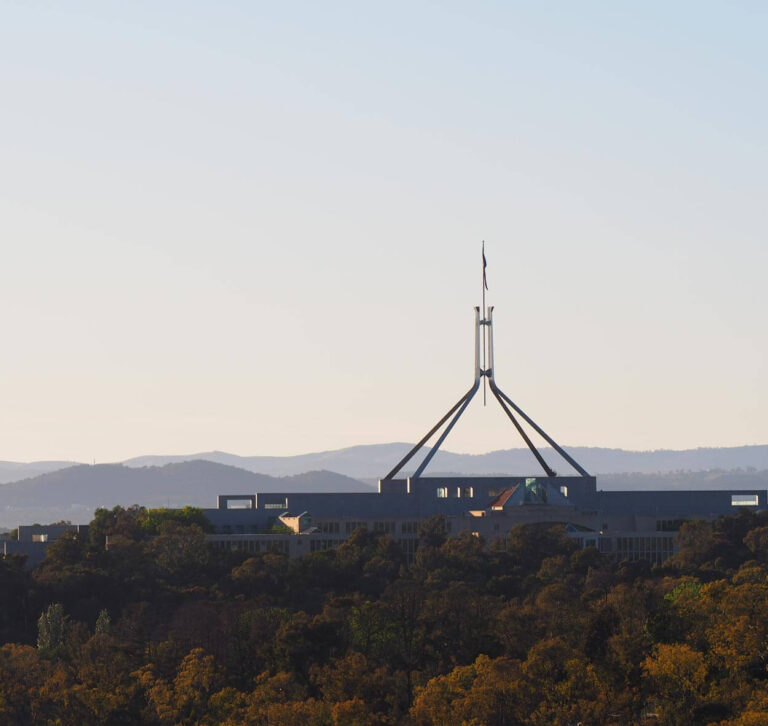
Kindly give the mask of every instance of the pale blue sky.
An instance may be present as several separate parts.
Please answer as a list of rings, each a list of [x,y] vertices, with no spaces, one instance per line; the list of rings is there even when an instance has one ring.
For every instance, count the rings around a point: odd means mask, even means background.
[[[137,455],[222,449],[242,454],[285,454],[419,437],[472,383],[472,306],[479,303],[479,248],[486,239],[491,303],[496,306],[497,377],[502,388],[562,443],[642,449],[768,443],[767,234],[768,6],[760,2],[321,3],[0,1],[0,304],[4,313],[0,362],[0,459],[65,458],[106,461]],[[452,450],[480,452],[519,444],[501,413],[475,403],[446,445]]]

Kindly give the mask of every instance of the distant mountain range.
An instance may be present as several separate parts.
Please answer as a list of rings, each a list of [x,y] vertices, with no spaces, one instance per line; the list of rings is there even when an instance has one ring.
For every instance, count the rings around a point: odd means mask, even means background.
[[[244,457],[222,452],[211,452],[189,455],[140,457],[122,462],[128,466],[160,465],[174,462],[202,459],[275,476],[284,476],[310,470],[326,469],[359,479],[374,481],[388,473],[413,445],[401,443],[357,446],[331,451],[283,457],[252,456]],[[768,445],[723,448],[703,448],[684,450],[631,451],[596,447],[566,447],[567,452],[591,474],[622,473],[659,473],[677,471],[704,471],[714,469],[728,470],[742,468],[768,469]],[[428,472],[485,475],[498,474],[519,475],[540,473],[537,462],[527,448],[513,448],[476,455],[439,451],[430,465]],[[546,447],[540,450],[545,458],[562,476],[573,473],[570,467],[551,449]],[[410,466],[410,472],[415,468],[415,463]]]
[[[0,484],[28,478],[73,466],[78,464],[78,462],[70,461],[43,461],[27,463],[11,462],[0,461]]]
[[[327,471],[315,471],[278,478],[208,461],[196,460],[151,467],[129,467],[121,464],[77,465],[0,486],[0,526],[11,527],[23,523],[69,520],[75,523],[88,523],[97,507],[138,504],[150,507],[178,507],[186,505],[215,508],[218,494],[248,494],[256,492],[372,492],[372,487],[340,474]]]
[[[36,521],[48,522],[66,519],[81,523],[89,521],[96,507],[137,504],[148,506],[216,506],[216,495],[282,491],[352,492],[371,491],[376,479],[390,471],[412,446],[405,443],[390,443],[284,457],[244,457],[222,452],[169,456],[149,456],[134,458],[118,464],[85,465],[72,462],[48,461],[28,463],[0,462],[0,528]],[[605,489],[710,488],[768,488],[768,445],[736,447],[646,451],[641,452],[591,447],[570,447],[567,451],[589,472],[599,476],[598,486]],[[478,475],[535,475],[541,472],[528,449],[516,448],[474,455],[440,451],[429,468],[429,474]],[[544,448],[541,453],[562,476],[572,474],[569,466],[550,449]],[[416,462],[403,474],[412,472]]]
[[[383,476],[405,455],[412,445],[400,442],[385,444],[355,446],[331,451],[280,457],[268,456],[241,456],[218,451],[179,455],[137,457],[121,462],[126,467],[163,466],[167,464],[199,460],[213,462],[271,476],[290,476],[309,471],[333,471],[353,478],[374,481]],[[633,451],[593,447],[568,447],[567,451],[589,472],[597,475],[611,473],[661,473],[677,471],[706,471],[716,469],[729,470],[741,468],[768,469],[768,445],[678,450]],[[476,455],[439,451],[430,465],[430,473],[448,473],[484,475],[497,474],[521,475],[539,473],[538,465],[527,448],[513,448]],[[6,483],[73,466],[79,462],[51,461],[24,463],[0,461],[0,483]],[[549,448],[540,449],[545,457],[562,475],[571,474],[570,467]]]

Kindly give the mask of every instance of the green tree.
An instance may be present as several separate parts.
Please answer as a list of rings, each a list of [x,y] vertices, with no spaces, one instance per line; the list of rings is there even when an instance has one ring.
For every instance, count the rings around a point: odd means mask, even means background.
[[[155,561],[160,570],[176,580],[194,580],[209,563],[211,559],[211,551],[202,529],[197,525],[181,525],[172,520],[163,522],[160,526],[159,533],[148,545],[148,550],[154,555]]]
[[[108,612],[106,609],[102,609],[99,614],[95,623],[95,628],[94,630],[95,634],[109,634],[111,627],[111,620]]]
[[[41,614],[38,620],[38,630],[37,645],[38,649],[51,653],[56,653],[64,644],[67,633],[68,625],[68,619],[64,612],[63,604],[57,603],[53,603]]]
[[[165,508],[143,509],[137,514],[137,523],[143,532],[150,535],[157,535],[161,530],[163,525],[168,522],[174,522],[179,525],[184,526],[196,525],[206,533],[210,533],[214,529],[201,508],[189,506],[177,509]]]

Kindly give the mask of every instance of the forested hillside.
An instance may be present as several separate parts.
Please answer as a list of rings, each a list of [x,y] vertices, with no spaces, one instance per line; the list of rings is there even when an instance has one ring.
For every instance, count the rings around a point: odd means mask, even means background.
[[[472,535],[446,539],[440,518],[424,524],[414,566],[407,569],[400,549],[388,538],[359,530],[341,547],[289,562],[277,553],[247,558],[211,549],[204,539],[205,522],[198,511],[149,511],[138,508],[97,511],[86,542],[69,535],[50,545],[45,563],[29,573],[15,557],[0,562],[0,723],[17,724],[352,724],[768,724],[768,517],[747,513],[712,524],[688,522],[680,532],[680,553],[660,569],[643,562],[610,562],[593,549],[579,550],[558,527],[528,526],[512,529],[505,547],[488,548]]]

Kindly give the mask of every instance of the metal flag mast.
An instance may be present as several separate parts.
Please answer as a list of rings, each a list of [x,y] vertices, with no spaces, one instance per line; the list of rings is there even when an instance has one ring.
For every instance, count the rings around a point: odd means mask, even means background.
[[[481,323],[483,326],[483,369],[486,370],[486,352],[487,348],[486,339],[486,327],[487,323],[486,306],[486,292],[488,288],[487,284],[486,271],[487,263],[484,251],[484,239],[482,245],[482,318]],[[486,379],[483,373],[483,405],[486,406]]]
[[[475,307],[475,349],[474,380],[471,387],[384,478],[386,480],[393,479],[423,446],[448,422],[446,426],[412,476],[412,478],[420,477],[479,389],[481,377],[484,385],[484,406],[486,379],[493,395],[545,472],[547,477],[557,477],[557,472],[549,466],[512,411],[513,410],[524,420],[569,464],[582,476],[589,477],[588,472],[584,469],[498,387],[495,380],[493,333],[493,306],[486,307],[486,292],[488,288],[486,274],[487,262],[482,242],[482,319],[480,307]],[[482,325],[482,365],[480,350],[480,329]]]

